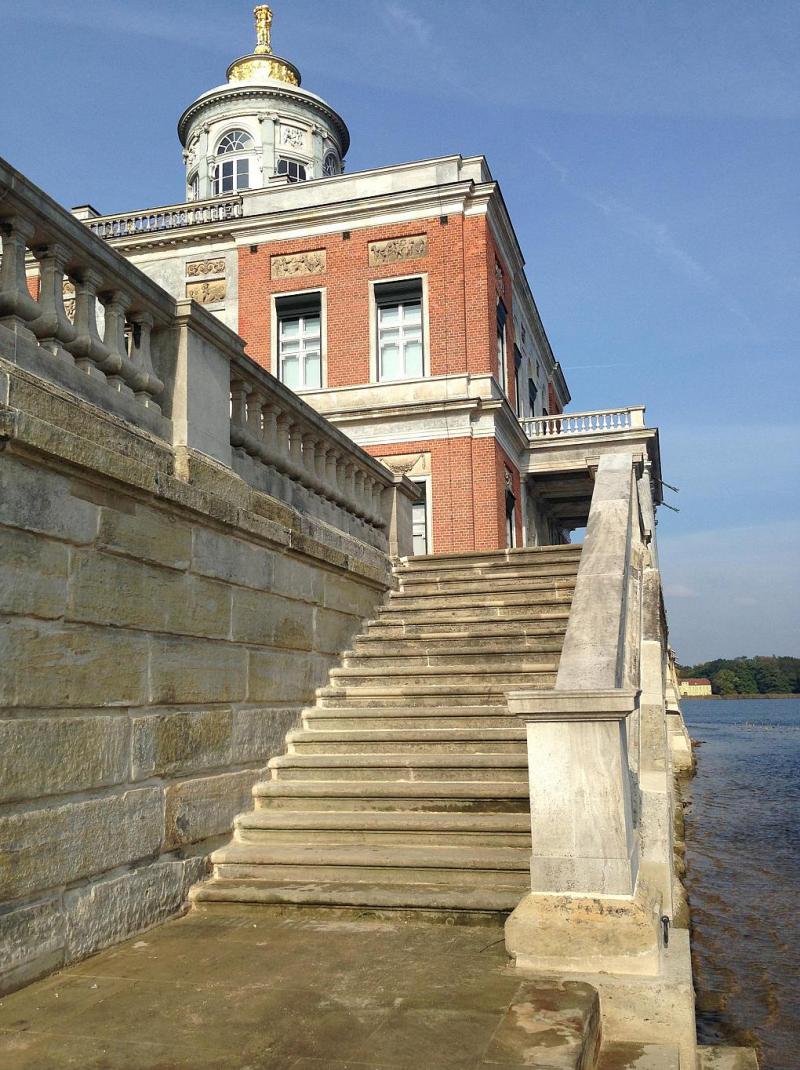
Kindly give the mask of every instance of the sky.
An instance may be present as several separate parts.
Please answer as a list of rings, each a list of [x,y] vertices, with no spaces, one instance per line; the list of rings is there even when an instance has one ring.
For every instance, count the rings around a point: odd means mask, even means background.
[[[274,0],[273,48],[300,68],[304,86],[324,97],[347,121],[352,137],[348,171],[453,153],[486,155],[511,212],[545,328],[570,385],[573,411],[645,403],[649,425],[659,426],[664,480],[680,489],[665,496],[680,512],[660,508],[658,537],[673,645],[683,663],[744,654],[800,654],[800,435],[798,431],[800,308],[800,4],[792,0],[348,0]],[[228,62],[252,49],[251,2],[239,0],[0,0],[0,25],[5,42],[0,83],[0,154],[68,208],[89,202],[106,213],[178,202],[183,196],[183,165],[175,128],[180,113],[200,93],[223,82]]]

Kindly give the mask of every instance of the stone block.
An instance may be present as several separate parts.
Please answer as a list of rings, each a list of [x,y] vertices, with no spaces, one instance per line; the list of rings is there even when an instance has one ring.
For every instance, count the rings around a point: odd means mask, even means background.
[[[41,533],[76,544],[87,544],[93,541],[97,532],[99,509],[92,503],[75,497],[71,492],[69,481],[61,475],[43,468],[24,463],[6,452],[0,461],[0,524]]]
[[[0,570],[0,613],[46,618],[56,618],[63,615],[66,604],[69,550],[65,545],[19,529],[4,527],[0,529],[0,559],[3,564]]]
[[[18,898],[66,884],[156,854],[160,846],[163,830],[163,792],[157,788],[143,788],[105,797],[3,815],[0,820],[0,899]]]
[[[92,707],[116,705],[141,705],[146,699],[148,650],[147,637],[120,629],[96,628],[80,625],[11,620],[0,626],[0,663],[4,667],[0,677],[0,705],[43,707]]]
[[[64,960],[64,923],[60,896],[30,906],[26,906],[0,915],[0,946],[3,950],[0,968],[0,996],[19,988],[60,967]]]
[[[361,618],[334,610],[328,610],[320,607],[315,610],[313,646],[316,651],[337,656],[350,647],[351,641],[360,629]]]
[[[225,703],[245,700],[247,687],[247,649],[229,643],[185,638],[159,638],[151,638],[150,691],[150,705]]]
[[[329,659],[322,659],[312,654],[274,650],[259,650],[251,649],[249,657],[248,688],[247,701],[254,703],[285,704],[289,703],[305,705],[312,701],[315,688],[321,685],[327,678]]]
[[[321,603],[324,587],[324,573],[321,569],[299,559],[284,555],[275,557],[272,589],[274,593],[286,595],[291,598],[317,604]]]
[[[273,551],[243,541],[232,536],[201,527],[195,527],[193,537],[192,560],[192,572],[244,586],[268,591],[272,587],[275,555]]]
[[[134,780],[142,780],[152,776],[176,776],[230,764],[233,733],[233,715],[230,707],[210,710],[175,710],[153,711],[133,719],[132,776]]]
[[[271,757],[283,752],[286,734],[299,724],[300,706],[289,708],[266,708],[262,707],[236,710],[234,714],[233,747],[233,761],[240,763],[265,762]]]
[[[309,651],[312,647],[314,608],[309,604],[286,597],[250,590],[238,590],[234,593],[232,612],[232,635],[234,640],[266,646]]]
[[[252,809],[251,787],[257,782],[262,771],[255,769],[178,782],[169,786],[166,792],[166,849],[179,847],[227,833],[231,830],[234,817],[242,811]]]
[[[325,608],[337,610],[363,619],[372,616],[377,605],[381,602],[383,597],[382,593],[355,581],[348,576],[331,573],[325,573],[323,604]]]
[[[99,548],[167,567],[184,570],[189,567],[191,556],[192,526],[162,510],[153,509],[136,502],[131,512],[106,507],[101,510],[97,543]]]
[[[72,563],[68,614],[73,620],[155,631],[163,631],[170,607],[179,603],[182,598],[182,577],[174,572],[156,568],[133,560],[89,550],[74,553]]]
[[[64,898],[66,953],[68,961],[76,960],[117,942],[143,929],[162,921],[179,910],[185,898],[183,862],[165,861],[146,866],[116,878],[99,881],[67,893]]]
[[[183,575],[176,596],[165,604],[165,616],[164,629],[169,632],[208,638],[228,639],[231,632],[231,606],[233,593],[239,591],[227,584],[193,575]]]
[[[0,803],[66,793],[125,782],[128,778],[128,760],[130,745],[130,723],[125,715],[114,716],[21,718],[12,720],[0,720]]]

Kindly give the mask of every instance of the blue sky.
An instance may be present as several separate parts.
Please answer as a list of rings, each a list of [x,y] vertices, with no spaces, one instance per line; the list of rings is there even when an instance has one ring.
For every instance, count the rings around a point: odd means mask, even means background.
[[[684,661],[746,653],[800,654],[798,419],[800,310],[800,138],[800,7],[795,0],[459,0],[274,0],[273,46],[300,67],[305,84],[341,111],[352,131],[351,170],[454,152],[486,154],[512,213],[545,327],[571,386],[574,409],[646,403],[649,420],[660,427],[664,476],[681,490],[667,497],[681,512],[661,511],[659,535],[674,645]],[[248,0],[36,0],[0,0],[0,24],[14,45],[3,50],[0,153],[67,206],[90,202],[104,212],[174,202],[182,197],[182,164],[174,125],[183,108],[200,93],[224,80],[226,64],[252,47],[251,15]]]

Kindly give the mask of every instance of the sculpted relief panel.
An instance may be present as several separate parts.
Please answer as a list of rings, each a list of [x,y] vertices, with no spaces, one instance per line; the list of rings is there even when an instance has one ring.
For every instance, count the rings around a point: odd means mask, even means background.
[[[423,257],[428,255],[428,235],[419,235],[369,243],[369,266],[381,266],[395,263],[401,261]]]
[[[324,274],[327,268],[326,250],[318,250],[310,252],[273,256],[271,260],[271,276],[273,280],[317,275]]]
[[[203,277],[211,275],[224,275],[226,267],[224,259],[214,259],[212,260],[207,260],[191,262],[187,264],[187,277]]]
[[[222,302],[226,299],[226,279],[219,279],[186,283],[186,297],[204,305]]]

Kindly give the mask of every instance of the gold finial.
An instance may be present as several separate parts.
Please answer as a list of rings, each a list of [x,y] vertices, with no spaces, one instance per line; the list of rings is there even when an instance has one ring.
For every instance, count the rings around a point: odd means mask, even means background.
[[[254,51],[254,55],[259,55],[272,54],[271,41],[271,26],[273,15],[272,11],[268,5],[258,5],[254,10],[254,14],[256,29],[257,45]]]

